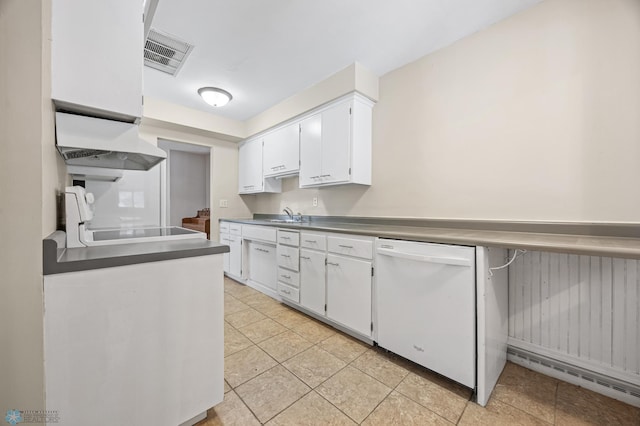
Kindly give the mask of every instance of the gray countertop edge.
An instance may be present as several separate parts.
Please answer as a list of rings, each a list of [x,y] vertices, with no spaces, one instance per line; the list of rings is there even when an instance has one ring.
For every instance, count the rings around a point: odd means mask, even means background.
[[[445,227],[392,225],[383,223],[359,222],[316,221],[297,223],[274,223],[263,217],[259,219],[220,219],[226,221],[252,225],[271,226],[290,229],[344,233],[384,238],[451,244],[494,247],[599,256],[640,259],[640,238],[579,234],[566,234],[550,232],[512,231],[489,229],[472,229],[467,226],[461,228]],[[455,224],[454,221],[447,221],[447,225]],[[352,218],[342,218],[347,221]]]
[[[168,241],[113,245],[79,248],[64,248],[64,232],[56,231],[43,240],[43,274],[46,275],[91,270],[144,263],[201,256],[220,254],[229,252],[229,246],[218,244],[205,239],[189,239]]]

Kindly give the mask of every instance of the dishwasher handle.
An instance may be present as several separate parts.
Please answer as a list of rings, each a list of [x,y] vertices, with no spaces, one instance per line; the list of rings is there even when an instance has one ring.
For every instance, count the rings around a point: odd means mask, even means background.
[[[462,258],[428,256],[402,252],[395,250],[380,248],[376,249],[377,254],[393,257],[396,257],[416,261],[430,263],[435,263],[456,266],[472,266],[472,261],[468,259]]]

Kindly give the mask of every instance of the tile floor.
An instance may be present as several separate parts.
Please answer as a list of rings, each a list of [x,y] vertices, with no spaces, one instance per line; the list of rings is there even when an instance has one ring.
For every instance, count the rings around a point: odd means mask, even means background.
[[[225,278],[225,396],[223,402],[209,411],[207,418],[197,426],[228,425],[402,425],[549,425],[640,425],[640,410],[592,392],[508,363],[487,406],[483,408],[470,401],[471,391],[401,358],[364,344],[235,281]]]

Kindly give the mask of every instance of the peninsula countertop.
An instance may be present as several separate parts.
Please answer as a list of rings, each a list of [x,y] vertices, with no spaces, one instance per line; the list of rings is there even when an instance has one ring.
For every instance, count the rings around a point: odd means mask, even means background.
[[[228,246],[217,243],[204,239],[194,239],[172,240],[153,242],[135,243],[75,248],[65,248],[64,243],[66,235],[60,230],[43,239],[43,274],[47,275],[96,269],[183,258],[226,253],[230,251]]]
[[[640,224],[626,223],[517,222],[473,220],[450,220],[382,218],[332,217],[311,216],[295,222],[286,221],[282,216],[272,215],[255,215],[253,219],[220,219],[221,221],[234,222],[249,225],[257,225],[302,230],[347,233],[357,235],[364,235],[376,237],[438,243],[509,248],[599,256],[640,259]]]

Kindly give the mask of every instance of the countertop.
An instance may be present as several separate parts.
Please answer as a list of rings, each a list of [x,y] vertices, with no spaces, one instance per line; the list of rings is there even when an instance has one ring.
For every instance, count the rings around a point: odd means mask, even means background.
[[[63,231],[57,231],[43,240],[43,274],[47,275],[128,265],[151,262],[225,253],[229,252],[230,247],[203,239],[193,239],[171,240],[156,242],[135,243],[79,248],[66,248],[64,243],[66,236]]]
[[[253,225],[272,226],[282,228],[345,233],[385,238],[475,246],[497,247],[612,257],[640,259],[640,224],[598,223],[515,222],[501,221],[441,220],[386,218],[311,217],[304,217],[302,222],[271,222],[270,219],[281,219],[281,216],[257,215],[252,219],[220,219],[224,221]]]

